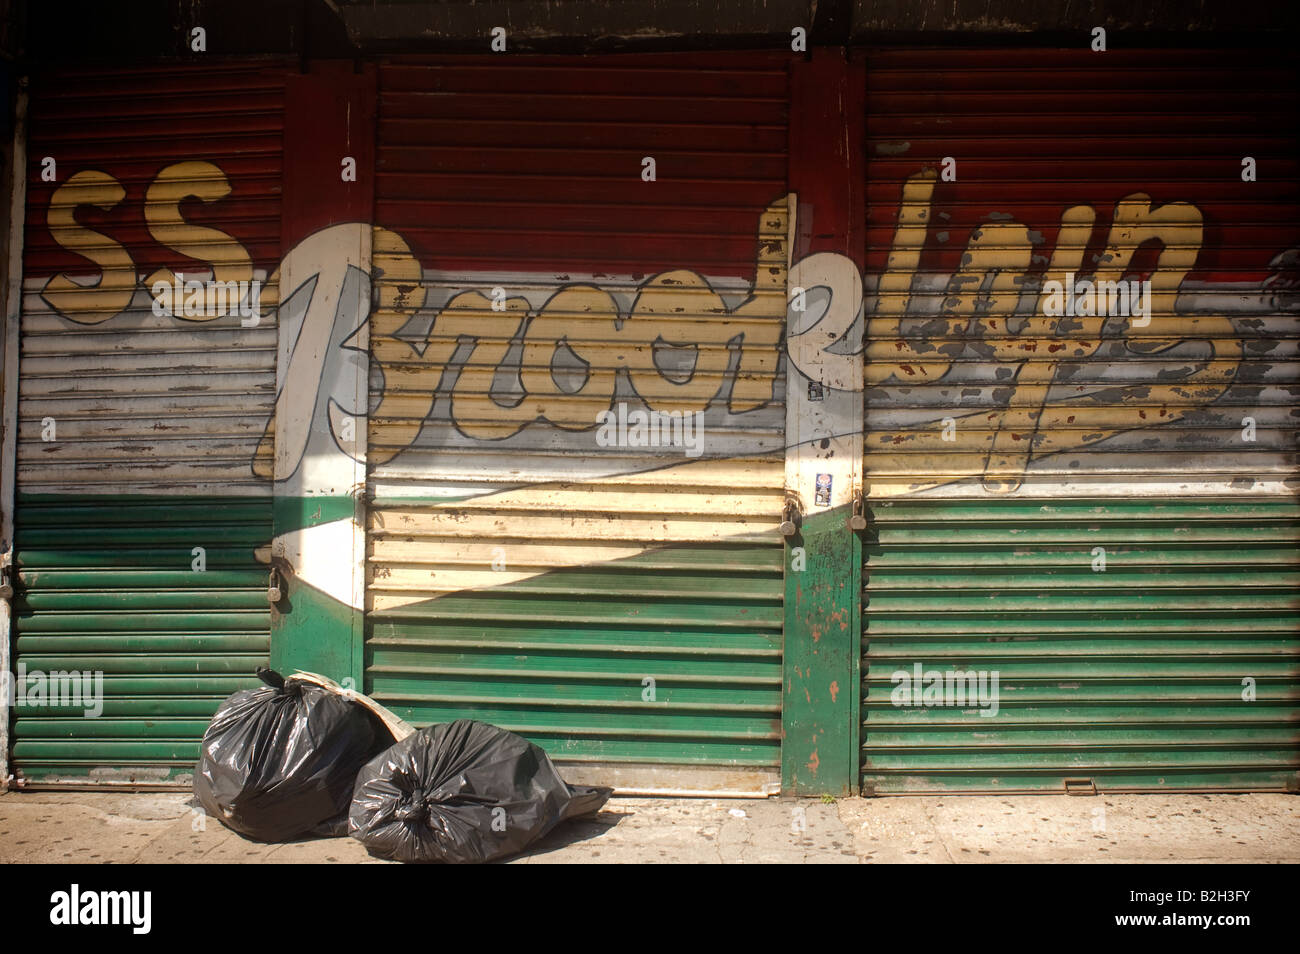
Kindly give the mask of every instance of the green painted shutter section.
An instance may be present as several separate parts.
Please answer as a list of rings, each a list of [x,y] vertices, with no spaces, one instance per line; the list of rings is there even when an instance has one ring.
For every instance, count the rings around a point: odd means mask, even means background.
[[[865,793],[1063,791],[1069,778],[1086,791],[1295,790],[1300,764],[1300,510],[1293,498],[1191,499],[1176,500],[920,500],[875,502],[866,554],[863,683],[863,785]],[[891,703],[895,673],[914,674],[917,663],[926,671],[999,673],[998,716],[981,717],[979,705],[898,706]],[[1095,571],[1096,548],[1105,549],[1105,571]]]
[[[367,691],[409,720],[422,725],[464,717],[477,718],[523,734],[566,764],[566,778],[592,778],[641,789],[760,791],[780,757],[782,582],[782,546],[776,537],[763,543],[666,548],[634,558],[582,568],[559,569],[513,584],[454,594],[368,616]]]
[[[234,691],[258,684],[252,673],[268,659],[270,611],[266,593],[267,569],[254,560],[253,549],[266,543],[271,522],[271,499],[183,497],[28,495],[19,499],[15,520],[19,575],[15,601],[16,662],[29,676],[28,701],[16,704],[12,758],[20,784],[93,783],[147,785],[185,782],[192,771],[203,731],[222,699]],[[58,673],[102,674],[102,712],[88,719],[85,699],[66,688],[61,699],[36,699],[33,672],[56,681]],[[193,548],[204,548],[205,570],[195,571]]]

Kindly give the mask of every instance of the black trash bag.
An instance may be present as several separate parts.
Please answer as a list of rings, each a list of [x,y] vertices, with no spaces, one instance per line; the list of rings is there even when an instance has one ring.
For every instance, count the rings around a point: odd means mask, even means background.
[[[464,719],[426,727],[392,746],[363,767],[357,777],[349,817],[349,834],[376,856],[404,862],[482,863],[520,853],[563,821],[597,812],[612,794],[612,789],[571,786],[563,781],[544,750],[509,731],[477,721]]]
[[[356,776],[361,766],[393,743],[393,735],[376,716],[361,705],[337,693],[262,668],[257,674],[267,687],[236,692],[223,703],[206,730],[194,776],[194,794],[207,813],[247,838],[265,842],[287,841],[310,833],[325,836],[346,836],[346,818]]]

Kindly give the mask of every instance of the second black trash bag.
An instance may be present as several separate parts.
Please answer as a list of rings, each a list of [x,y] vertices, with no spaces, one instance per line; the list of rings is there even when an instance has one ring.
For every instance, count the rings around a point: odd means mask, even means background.
[[[349,818],[349,834],[376,856],[404,862],[480,863],[500,859],[523,851],[562,821],[596,812],[611,797],[612,789],[568,786],[540,747],[509,731],[477,721],[461,720],[427,727],[397,743],[363,767],[357,777]]]

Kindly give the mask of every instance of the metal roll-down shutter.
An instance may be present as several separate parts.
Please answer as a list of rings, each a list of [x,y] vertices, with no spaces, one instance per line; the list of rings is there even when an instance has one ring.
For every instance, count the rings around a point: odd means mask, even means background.
[[[279,261],[283,81],[275,68],[205,66],[62,72],[33,79],[21,347],[16,525],[16,665],[30,683],[15,709],[13,761],[20,784],[183,784],[190,775],[206,723],[226,694],[256,684],[253,671],[268,659],[270,614],[266,569],[253,555],[271,539],[271,489],[263,477],[270,447],[258,450],[275,398],[276,291],[267,281]],[[191,280],[255,279],[264,282],[258,323],[234,311],[185,317],[155,308],[150,289],[166,267]],[[52,161],[53,182],[42,176]],[[35,694],[44,677],[47,696]]]
[[[779,784],[782,600],[783,380],[778,362],[788,259],[786,70],[779,56],[665,56],[395,61],[382,66],[375,249],[380,309],[371,331],[371,350],[383,372],[372,393],[370,425],[366,691],[418,725],[471,716],[519,732],[547,749],[571,778],[642,790],[766,792]],[[704,439],[697,457],[680,445],[601,444],[596,414],[655,412],[701,413]],[[647,156],[656,163],[656,178],[642,178]]]
[[[882,51],[868,61],[869,275],[865,458],[871,526],[864,550],[863,785],[866,792],[1294,790],[1300,763],[1300,514],[1296,500],[1297,341],[1295,271],[1300,255],[1296,70],[1273,54],[1188,51]],[[1100,318],[1087,303],[1062,316],[1047,297],[1084,276],[1100,281],[1150,281],[1149,320],[1117,296]]]

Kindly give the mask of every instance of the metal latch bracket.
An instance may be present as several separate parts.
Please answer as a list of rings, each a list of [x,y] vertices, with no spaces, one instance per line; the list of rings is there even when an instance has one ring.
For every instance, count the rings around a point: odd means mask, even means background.
[[[1094,796],[1098,794],[1094,779],[1090,778],[1065,778],[1063,781],[1065,794],[1075,796]]]

